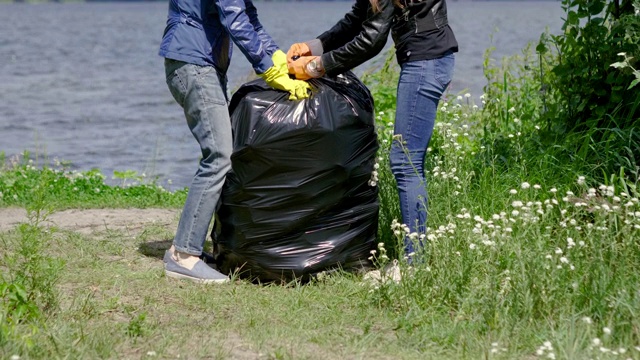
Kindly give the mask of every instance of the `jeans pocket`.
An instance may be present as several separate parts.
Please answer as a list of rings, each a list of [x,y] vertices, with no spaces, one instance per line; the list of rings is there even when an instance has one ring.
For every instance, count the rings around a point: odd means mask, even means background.
[[[444,89],[448,86],[452,79],[454,70],[455,58],[453,53],[450,53],[442,57],[434,60],[435,64],[435,78],[440,84]]]
[[[178,67],[179,68],[171,69],[167,68],[166,82],[171,93],[173,97],[179,105],[183,107],[184,105],[186,93],[186,86],[185,81],[181,78],[180,70],[184,68]]]
[[[193,65],[194,69],[195,75],[198,78],[203,78],[213,73],[217,76],[217,72],[213,66],[207,66]]]

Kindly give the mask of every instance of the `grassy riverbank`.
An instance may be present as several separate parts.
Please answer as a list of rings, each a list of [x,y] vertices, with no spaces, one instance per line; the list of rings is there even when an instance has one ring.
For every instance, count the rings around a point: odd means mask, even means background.
[[[497,66],[487,63],[487,94],[449,94],[441,104],[428,158],[429,219],[423,261],[410,269],[401,260],[403,280],[370,286],[359,276],[338,273],[310,284],[256,285],[238,279],[229,285],[208,287],[173,281],[163,276],[161,257],[175,230],[175,217],[170,224],[142,223],[129,227],[106,226],[86,232],[45,225],[49,212],[64,209],[111,208],[161,208],[174,210],[177,217],[186,192],[169,192],[153,184],[142,185],[134,173],[119,173],[124,186],[106,186],[100,172],[77,173],[40,160],[4,159],[0,162],[0,211],[17,207],[26,209],[30,215],[24,224],[0,233],[2,279],[0,283],[0,357],[5,358],[90,358],[333,359],[640,359],[640,272],[640,203],[636,168],[629,167],[605,173],[605,165],[576,150],[569,140],[554,133],[539,82],[531,76],[532,52],[527,50]],[[375,96],[381,148],[378,173],[381,205],[379,239],[392,258],[404,228],[393,221],[399,217],[395,186],[388,164],[388,149],[391,142],[397,72],[391,61],[379,71],[363,78]],[[378,262],[383,265],[389,260],[380,255]]]

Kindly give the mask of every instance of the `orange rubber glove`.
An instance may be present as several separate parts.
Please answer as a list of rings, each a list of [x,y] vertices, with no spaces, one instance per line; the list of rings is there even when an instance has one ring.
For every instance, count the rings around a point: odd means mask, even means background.
[[[309,47],[306,43],[302,42],[303,43],[294,43],[289,49],[286,55],[287,55],[287,61],[290,63],[294,61],[293,57],[312,56],[311,51]]]
[[[306,56],[296,59],[298,60],[293,61],[288,64],[289,73],[295,75],[296,79],[303,80],[308,80],[312,78],[318,78],[323,76],[325,72],[324,71],[320,57],[316,56]],[[315,64],[317,68],[313,69],[312,65]]]
[[[310,56],[303,56],[305,57],[300,57],[295,60],[288,62],[288,69],[289,73],[295,75],[296,79],[303,80],[307,80],[312,78],[306,71],[307,64],[316,57]]]

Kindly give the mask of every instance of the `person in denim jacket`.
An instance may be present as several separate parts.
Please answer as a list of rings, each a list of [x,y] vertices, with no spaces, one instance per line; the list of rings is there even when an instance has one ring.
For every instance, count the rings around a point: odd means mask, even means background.
[[[390,32],[394,41],[397,61],[401,68],[397,90],[394,136],[390,157],[391,168],[397,183],[402,219],[412,233],[424,234],[427,218],[427,191],[423,165],[434,126],[439,101],[452,79],[454,68],[454,53],[458,51],[458,44],[448,23],[446,0],[357,0],[349,13],[330,29],[312,40],[292,45],[287,53],[289,71],[299,79],[308,79],[328,75],[333,76],[353,68],[372,58],[382,50]],[[405,254],[411,260],[416,249],[414,243],[408,237],[405,241]]]
[[[232,55],[232,43],[236,45],[252,65],[255,72],[272,87],[289,93],[289,99],[294,101],[308,97],[309,85],[303,81],[291,79],[288,73],[286,56],[259,22],[256,9],[251,0],[170,0],[167,21],[159,53],[165,60],[166,82],[173,97],[183,109],[189,128],[200,146],[202,157],[191,184],[172,246],[164,255],[165,272],[168,277],[182,278],[204,283],[220,283],[229,281],[228,277],[205,264],[201,259],[204,242],[221,194],[226,175],[231,168],[232,134],[228,110],[227,81],[226,75]]]

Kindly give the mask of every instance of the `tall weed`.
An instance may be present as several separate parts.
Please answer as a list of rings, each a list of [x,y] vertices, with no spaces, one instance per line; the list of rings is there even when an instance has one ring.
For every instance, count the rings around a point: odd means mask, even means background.
[[[62,260],[47,255],[48,248],[53,242],[51,231],[45,230],[42,224],[46,219],[49,210],[45,201],[46,197],[47,187],[51,180],[46,172],[33,184],[31,201],[27,207],[28,222],[19,225],[14,235],[0,234],[1,247],[6,250],[0,259],[0,267],[4,270],[0,279],[0,313],[3,320],[3,325],[0,329],[0,343],[6,346],[20,350],[34,346],[31,337],[37,333],[41,328],[46,327],[46,318],[56,312],[58,308],[57,281],[64,264]]]

